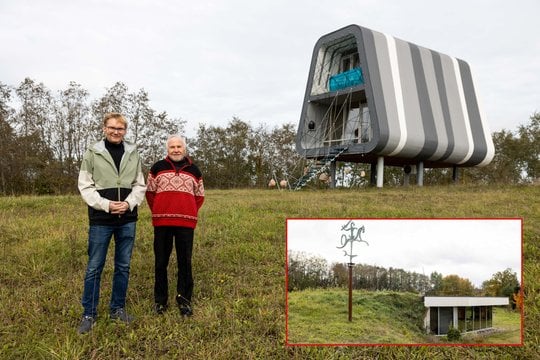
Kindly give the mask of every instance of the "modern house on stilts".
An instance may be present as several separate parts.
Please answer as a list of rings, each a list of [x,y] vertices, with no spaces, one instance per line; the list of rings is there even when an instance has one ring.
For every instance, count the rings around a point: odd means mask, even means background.
[[[416,170],[417,185],[423,185],[423,168],[436,167],[454,168],[454,180],[459,167],[488,165],[494,155],[494,148],[491,136],[481,110],[470,67],[465,61],[356,25],[351,25],[320,37],[314,48],[296,141],[296,150],[307,159],[316,159],[329,168],[333,184],[335,184],[335,170],[337,161],[371,164],[371,181],[379,187],[383,185],[383,169],[385,165],[403,167],[406,182],[410,172]],[[309,170],[295,185],[299,188],[321,171],[321,166]]]

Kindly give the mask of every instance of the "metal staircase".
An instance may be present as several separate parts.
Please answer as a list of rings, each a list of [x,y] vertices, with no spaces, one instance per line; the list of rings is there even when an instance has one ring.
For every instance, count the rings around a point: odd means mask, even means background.
[[[344,146],[346,147],[332,148],[328,154],[323,158],[310,164],[304,175],[295,182],[292,188],[296,191],[301,189],[307,185],[311,181],[317,177],[322,173],[328,170],[331,163],[335,161],[340,155],[347,151],[348,147]]]

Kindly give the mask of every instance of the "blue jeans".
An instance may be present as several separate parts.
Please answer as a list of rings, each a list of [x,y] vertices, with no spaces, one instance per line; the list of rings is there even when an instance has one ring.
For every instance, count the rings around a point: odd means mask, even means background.
[[[132,222],[122,225],[105,226],[101,225],[90,225],[89,230],[88,251],[89,259],[84,281],[84,287],[82,299],[82,305],[84,309],[83,316],[97,316],[97,309],[99,300],[101,275],[105,262],[110,241],[113,236],[115,242],[114,269],[110,307],[111,312],[119,308],[124,308],[129,278],[130,262],[135,238],[136,222]]]

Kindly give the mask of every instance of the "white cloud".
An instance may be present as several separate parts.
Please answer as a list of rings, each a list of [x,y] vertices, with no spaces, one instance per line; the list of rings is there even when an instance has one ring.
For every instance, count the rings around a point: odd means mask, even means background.
[[[0,78],[3,83],[16,86],[28,76],[56,91],[65,88],[70,81],[77,81],[96,98],[117,81],[123,81],[133,92],[143,87],[149,92],[154,109],[188,120],[188,127],[195,128],[199,122],[223,126],[234,114],[253,124],[279,125],[287,122],[298,123],[313,48],[319,37],[349,24],[354,23],[463,59],[470,63],[478,84],[480,97],[492,132],[504,128],[513,130],[538,109],[537,95],[540,91],[540,73],[536,69],[540,56],[540,43],[537,38],[536,17],[540,10],[540,3],[535,0],[524,0],[515,5],[499,0],[436,2],[419,1],[358,1],[346,0],[331,4],[321,1],[261,1],[233,0],[229,1],[115,0],[55,1],[5,0],[0,3],[0,40],[2,44]]]

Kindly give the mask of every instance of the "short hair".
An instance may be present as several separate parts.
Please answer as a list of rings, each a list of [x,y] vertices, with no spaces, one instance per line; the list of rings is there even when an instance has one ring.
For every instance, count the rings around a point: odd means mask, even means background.
[[[124,116],[120,113],[116,112],[109,112],[104,115],[103,122],[103,126],[107,126],[107,123],[109,119],[113,118],[117,120],[121,123],[127,128],[127,121]]]
[[[178,139],[183,144],[186,151],[187,153],[187,146],[186,139],[182,136],[178,134],[171,134],[173,135],[169,135],[166,142],[166,148],[168,148],[169,141],[173,139]]]

